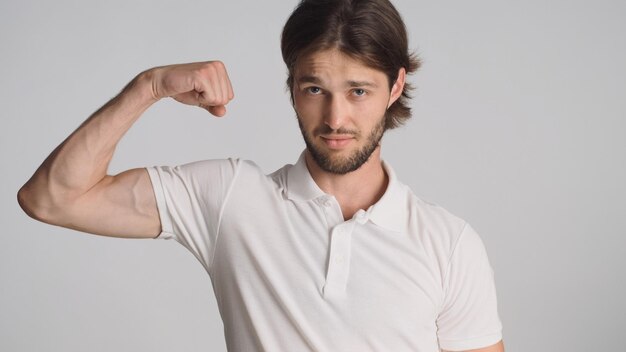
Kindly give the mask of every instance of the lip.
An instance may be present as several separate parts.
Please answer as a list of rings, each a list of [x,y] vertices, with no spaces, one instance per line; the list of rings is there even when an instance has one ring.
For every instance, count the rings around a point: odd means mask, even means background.
[[[331,149],[341,149],[345,147],[353,141],[354,137],[349,135],[335,135],[331,136],[320,136],[321,138],[327,146]]]

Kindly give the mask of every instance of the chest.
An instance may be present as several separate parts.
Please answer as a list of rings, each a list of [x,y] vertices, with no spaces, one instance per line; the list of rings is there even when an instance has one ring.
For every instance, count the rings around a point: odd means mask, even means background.
[[[421,243],[419,233],[389,231],[368,220],[366,211],[358,212],[352,220],[344,221],[338,205],[332,198],[301,202],[292,202],[269,193],[259,198],[232,197],[233,202],[224,212],[221,223],[212,276],[219,304],[229,306],[236,304],[242,307],[265,306],[276,319],[305,320],[304,324],[319,324],[319,329],[329,329],[326,334],[334,334],[343,329],[342,334],[379,334],[386,330],[396,335],[418,336],[420,330],[432,337],[442,294],[441,290],[440,269],[435,259]],[[420,232],[417,226],[413,232]]]

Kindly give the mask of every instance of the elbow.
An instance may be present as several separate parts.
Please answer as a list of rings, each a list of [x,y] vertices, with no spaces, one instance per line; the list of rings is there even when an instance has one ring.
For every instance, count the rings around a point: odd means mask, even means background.
[[[19,190],[17,194],[17,200],[19,205],[24,212],[30,217],[37,220],[41,220],[41,211],[35,207],[37,202],[33,199],[32,191],[31,193],[27,185],[23,185]]]
[[[50,200],[40,194],[42,192],[37,192],[31,189],[27,183],[17,192],[17,201],[23,211],[30,217],[36,220],[47,223],[54,223],[53,218],[54,208]]]

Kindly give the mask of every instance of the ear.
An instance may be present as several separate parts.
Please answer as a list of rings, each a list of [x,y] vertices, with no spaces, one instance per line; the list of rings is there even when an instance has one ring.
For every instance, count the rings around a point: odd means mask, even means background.
[[[404,88],[406,77],[406,71],[404,67],[401,67],[398,72],[398,75],[396,80],[391,89],[389,101],[388,105],[388,109],[402,94]]]

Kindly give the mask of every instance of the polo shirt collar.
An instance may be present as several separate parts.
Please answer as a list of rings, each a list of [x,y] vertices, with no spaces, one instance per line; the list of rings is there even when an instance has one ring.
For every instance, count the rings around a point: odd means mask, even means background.
[[[394,171],[389,164],[383,161],[383,166],[388,176],[388,185],[386,191],[380,199],[367,210],[369,220],[377,225],[395,232],[404,232],[407,225],[409,209],[409,192],[408,187],[403,184],[398,180]]]
[[[301,153],[301,154],[297,162],[288,170],[287,179],[287,196],[290,200],[303,201],[311,200],[326,195],[317,185],[313,179],[306,165],[305,154],[306,150]]]
[[[396,232],[403,232],[406,227],[408,216],[408,188],[403,184],[399,182],[394,171],[389,164],[383,161],[383,166],[388,176],[388,185],[386,190],[382,197],[366,211],[367,218],[377,225],[389,230]],[[305,156],[305,151],[301,153],[298,160],[288,171],[286,192],[287,196],[290,200],[305,201],[327,196],[317,185],[313,179],[306,165]]]

